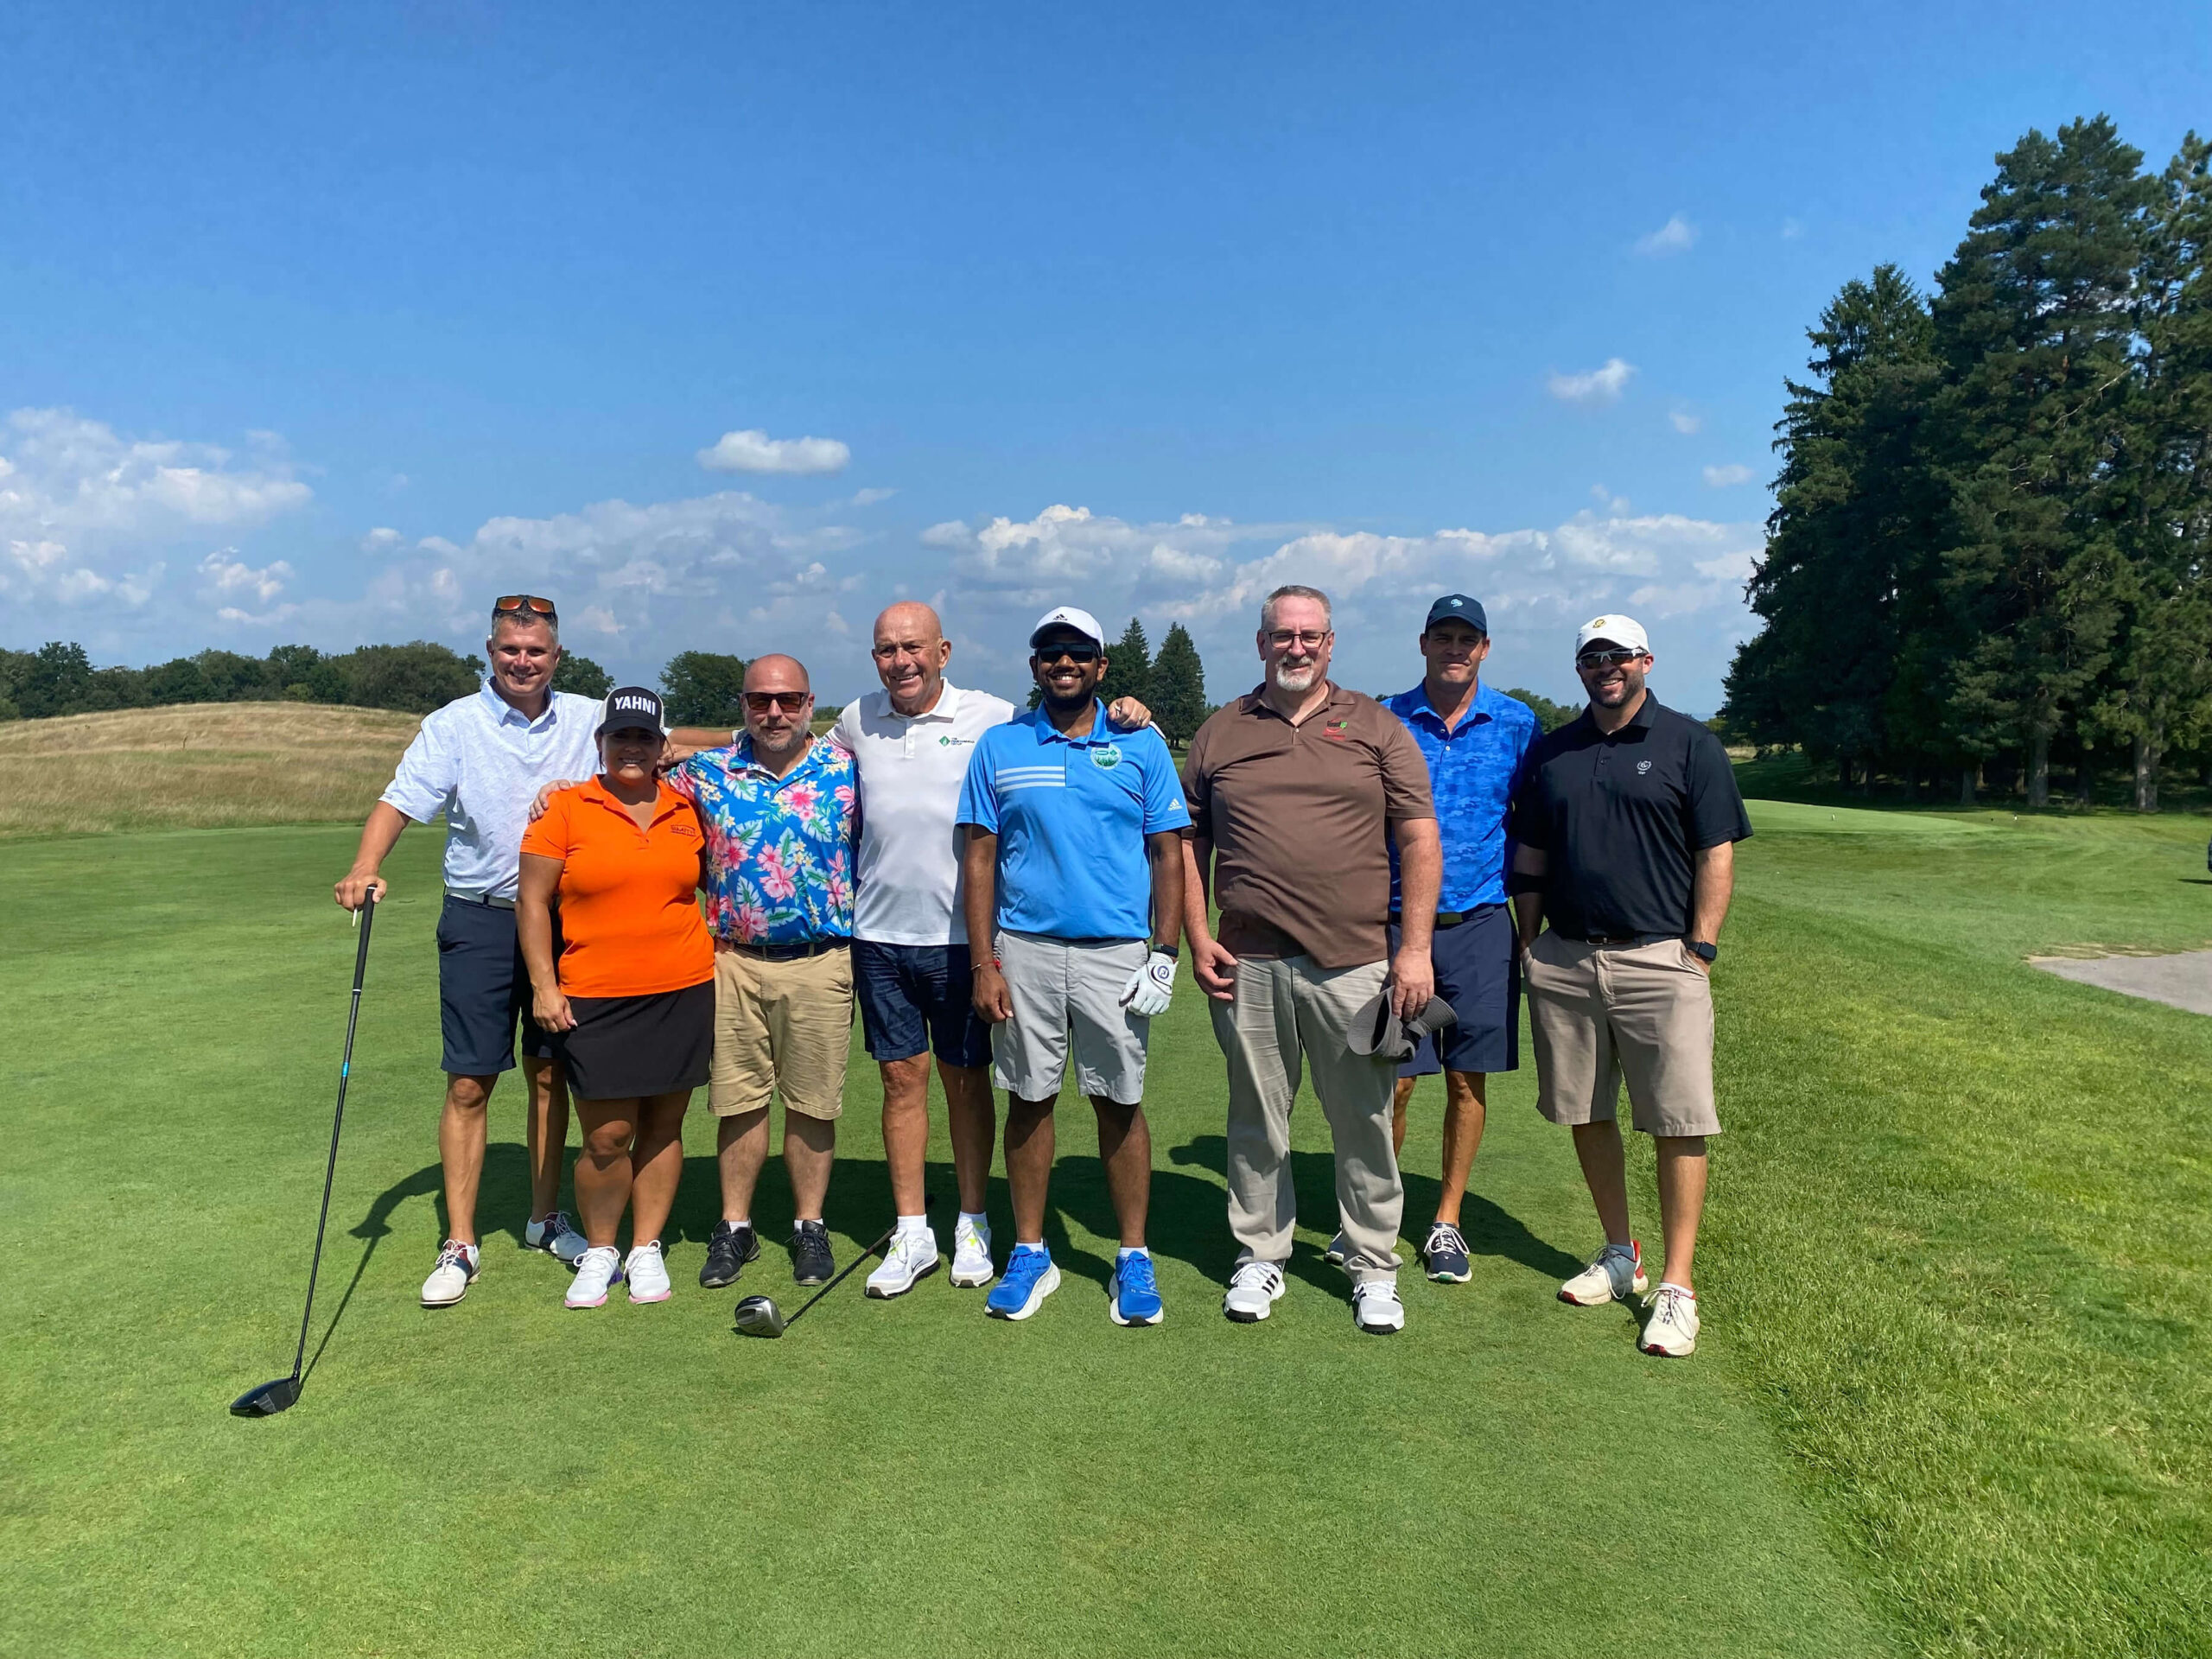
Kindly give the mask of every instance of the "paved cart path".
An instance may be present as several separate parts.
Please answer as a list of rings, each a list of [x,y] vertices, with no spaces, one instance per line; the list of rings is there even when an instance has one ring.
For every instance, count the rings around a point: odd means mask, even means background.
[[[2064,978],[2204,1014],[2212,1014],[2212,950],[2200,950],[2152,957],[2108,957],[2087,959],[2049,957],[2030,957],[2030,965]]]

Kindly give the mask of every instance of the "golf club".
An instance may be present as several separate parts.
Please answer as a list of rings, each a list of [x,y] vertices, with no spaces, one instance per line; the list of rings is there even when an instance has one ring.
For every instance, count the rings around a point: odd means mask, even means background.
[[[738,1300],[734,1316],[737,1331],[743,1334],[768,1338],[779,1338],[794,1323],[859,1267],[882,1251],[896,1233],[895,1224],[786,1319],[772,1298],[763,1294],[748,1295]],[[925,1215],[931,1208],[932,1200],[925,1196]]]
[[[302,1370],[334,1175],[334,1169],[376,900],[372,884],[357,916],[359,936],[343,1055],[321,1211],[298,1345],[291,1374],[256,1386],[231,1402],[229,1412],[241,1417],[263,1417],[279,1414],[295,1404],[302,1389]]]

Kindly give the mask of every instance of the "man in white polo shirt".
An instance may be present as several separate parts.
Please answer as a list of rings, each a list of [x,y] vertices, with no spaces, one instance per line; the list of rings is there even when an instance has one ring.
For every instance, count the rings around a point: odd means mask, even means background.
[[[866,1286],[870,1297],[899,1296],[938,1265],[938,1243],[924,1208],[929,1059],[933,1051],[948,1106],[959,1201],[951,1277],[956,1287],[981,1287],[994,1276],[985,1199],[996,1125],[988,1073],[989,1030],[973,1007],[971,961],[962,910],[957,805],[969,762],[982,733],[1011,720],[1014,709],[1006,699],[952,685],[943,676],[952,649],[930,606],[909,601],[887,607],[874,621],[873,658],[884,690],[846,706],[835,736],[856,759],[861,826],[852,966],[867,1046],[882,1075],[882,1133],[897,1218],[893,1244]]]
[[[530,981],[519,952],[514,912],[521,840],[534,798],[545,785],[594,773],[600,701],[550,690],[560,654],[556,609],[550,600],[518,594],[497,600],[486,648],[492,668],[483,688],[429,715],[365,825],[353,866],[334,888],[338,904],[358,912],[372,889],[380,900],[387,887],[378,870],[407,825],[445,816],[444,900],[437,931],[445,1096],[439,1132],[448,1234],[420,1295],[425,1307],[458,1303],[480,1269],[474,1210],[486,1149],[488,1101],[499,1074],[514,1067],[518,1016],[530,1100],[527,1139],[533,1202],[524,1243],[573,1266],[587,1243],[556,1207],[569,1116],[565,1077],[549,1040],[532,1019]]]

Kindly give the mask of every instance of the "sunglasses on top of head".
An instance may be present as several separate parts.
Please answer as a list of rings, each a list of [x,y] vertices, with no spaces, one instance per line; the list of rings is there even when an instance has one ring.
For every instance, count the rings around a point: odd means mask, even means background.
[[[789,714],[802,711],[811,692],[799,691],[795,692],[747,692],[743,694],[747,708],[755,714],[766,714],[772,708],[779,708]]]
[[[1035,657],[1039,664],[1049,665],[1064,658],[1077,665],[1086,665],[1097,660],[1102,653],[1097,647],[1089,644],[1070,643],[1048,643],[1035,648]]]
[[[556,606],[549,600],[526,593],[499,597],[495,601],[493,610],[494,618],[508,616],[557,620]]]
[[[1588,670],[1611,665],[1624,665],[1638,659],[1645,654],[1642,651],[1623,648],[1585,652],[1577,657],[1576,663],[1579,668]]]

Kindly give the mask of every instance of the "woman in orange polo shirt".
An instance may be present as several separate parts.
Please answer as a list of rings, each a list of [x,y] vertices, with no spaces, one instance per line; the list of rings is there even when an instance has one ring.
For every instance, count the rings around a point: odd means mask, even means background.
[[[694,808],[657,776],[664,744],[661,699],[650,690],[629,687],[611,693],[598,731],[602,771],[590,781],[555,793],[523,838],[517,929],[532,983],[535,1018],[557,1045],[583,1128],[583,1147],[575,1175],[578,1209],[588,1245],[564,1300],[571,1308],[603,1306],[610,1285],[627,1278],[632,1303],[666,1300],[671,1290],[659,1236],[671,1212],[682,1171],[681,1125],[692,1090],[708,1082],[715,1003],[713,945],[696,900],[705,840]],[[632,1206],[632,1248],[624,1259],[614,1243],[624,1209]],[[558,903],[562,949],[556,963],[552,910]]]

